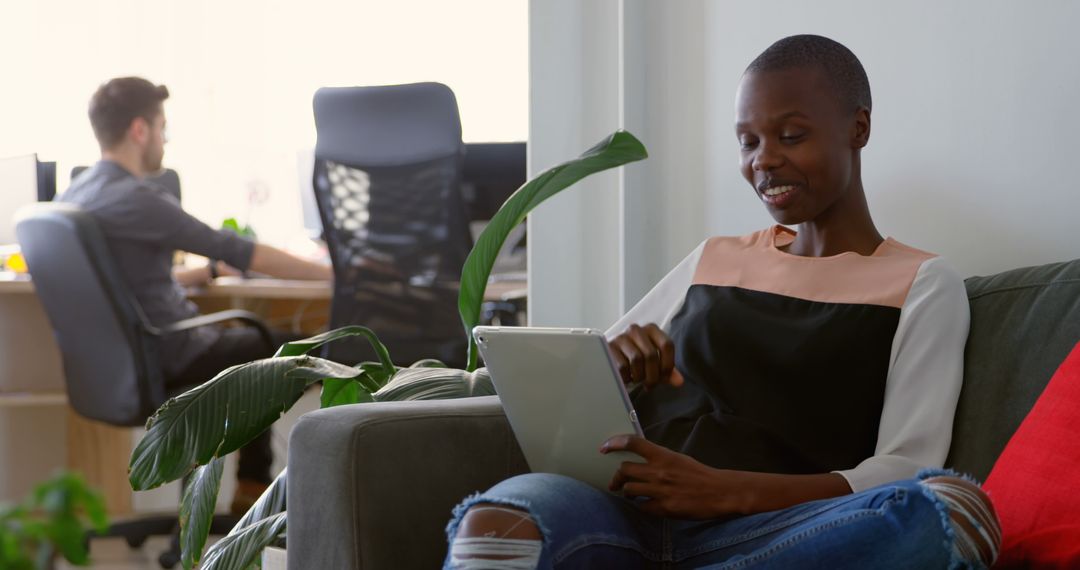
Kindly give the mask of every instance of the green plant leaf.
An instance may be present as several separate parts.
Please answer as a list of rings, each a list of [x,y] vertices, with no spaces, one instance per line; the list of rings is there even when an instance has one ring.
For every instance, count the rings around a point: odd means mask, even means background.
[[[182,554],[181,563],[186,570],[190,570],[200,560],[212,523],[223,472],[224,458],[215,458],[208,463],[197,468],[187,482],[181,501],[179,522],[181,527],[180,540]]]
[[[647,158],[647,153],[641,142],[628,132],[619,130],[587,151],[578,158],[558,165],[542,173],[526,183],[507,200],[491,220],[476,242],[463,267],[458,303],[459,311],[469,344],[467,370],[475,370],[478,362],[477,349],[472,333],[472,328],[478,324],[484,291],[494,262],[506,238],[513,229],[524,221],[529,212],[546,200],[585,177],[598,172]]]
[[[473,373],[458,369],[438,368],[406,368],[400,370],[387,385],[373,395],[375,401],[394,401],[451,399],[495,394],[494,388],[486,369],[482,368]]]
[[[380,365],[388,375],[392,375],[396,369],[386,348],[371,329],[361,326],[353,325],[336,329],[308,338],[286,343],[280,347],[275,356],[296,356],[304,354],[326,343],[343,338],[354,336],[364,336],[369,342],[378,356]]]
[[[446,364],[440,360],[428,358],[419,360],[410,365],[409,368],[447,368]]]
[[[396,367],[392,371],[388,371],[381,363],[371,362],[361,362],[358,366],[365,373],[366,378],[362,377],[358,378],[366,389],[372,392],[376,391],[388,383],[393,376],[400,369]]]
[[[77,489],[77,501],[81,506],[85,517],[91,528],[100,534],[106,534],[109,525],[106,508],[104,500],[100,493],[84,483]],[[79,481],[83,482],[80,476]]]
[[[258,360],[227,369],[205,383],[167,401],[147,422],[147,432],[133,451],[129,467],[129,480],[134,490],[146,490],[183,477],[196,467],[236,450],[263,432],[298,400],[307,386],[324,378],[352,378],[361,373],[356,368],[309,356],[293,356]]]
[[[84,538],[88,525],[102,532],[107,525],[102,497],[97,492],[90,488],[78,473],[62,472],[36,486],[31,495],[21,508],[11,511],[19,517],[18,527],[25,547],[37,543],[37,561],[49,561],[57,551],[70,562],[80,565],[88,563],[88,554]]]
[[[354,404],[359,402],[360,385],[357,381],[350,379],[329,379],[324,381],[320,397],[320,402],[321,408],[327,408],[336,406]]]
[[[77,518],[70,514],[52,516],[46,524],[48,540],[39,545],[39,559],[47,559],[51,557],[54,547],[67,560],[76,565],[84,565],[88,563],[89,559],[85,541],[85,531],[83,526]]]
[[[264,520],[279,514],[284,515],[286,506],[287,476],[287,470],[283,470],[263,493],[251,508],[240,519],[226,537],[229,541],[218,542],[224,546],[212,546],[208,552],[202,568],[214,567],[219,568],[234,568],[243,569],[248,566],[231,564],[243,564],[246,556],[233,557],[232,549],[248,549],[248,543],[230,538],[245,532],[254,533],[253,526]],[[258,547],[258,551],[274,540],[274,535],[269,535],[269,542]],[[263,540],[256,532],[250,540]],[[215,552],[220,548],[225,548],[231,552]]]
[[[249,510],[241,518],[228,535],[236,534],[248,526],[258,521],[279,513],[285,512],[286,507],[287,469],[279,474]]]
[[[210,547],[203,560],[200,570],[245,570],[257,561],[263,549],[276,540],[286,527],[286,512],[281,512],[260,520],[228,535]]]

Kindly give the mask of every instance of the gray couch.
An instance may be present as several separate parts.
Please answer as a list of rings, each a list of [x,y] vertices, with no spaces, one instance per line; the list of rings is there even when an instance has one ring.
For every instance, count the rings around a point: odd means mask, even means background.
[[[288,570],[385,569],[438,569],[446,549],[443,531],[454,505],[469,494],[487,488],[505,478],[528,470],[496,396],[460,400],[365,404],[321,410],[304,415],[291,433],[289,467]],[[983,479],[1057,367],[1080,338],[1080,260],[1076,261],[1019,269],[987,277],[973,277],[966,281],[972,314],[971,329],[965,353],[965,380],[954,428],[954,439],[947,465]]]

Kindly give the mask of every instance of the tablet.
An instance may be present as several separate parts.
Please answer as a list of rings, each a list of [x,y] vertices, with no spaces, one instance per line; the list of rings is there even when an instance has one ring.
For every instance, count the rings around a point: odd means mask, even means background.
[[[602,332],[596,330],[523,327],[480,327],[472,331],[513,431],[532,471],[567,475],[605,491],[622,461],[643,461],[638,455],[628,452],[599,453],[599,448],[606,439],[619,434],[643,434]]]

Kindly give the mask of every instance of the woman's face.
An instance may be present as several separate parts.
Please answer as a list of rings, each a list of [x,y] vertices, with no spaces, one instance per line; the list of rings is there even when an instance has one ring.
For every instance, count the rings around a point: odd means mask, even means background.
[[[741,81],[736,98],[736,135],[739,140],[742,172],[777,223],[792,225],[814,220],[846,197],[854,179],[853,165],[858,148],[865,145],[869,132],[869,115],[866,111],[846,112],[838,93],[821,71],[815,68],[794,68],[786,70],[747,73]]]

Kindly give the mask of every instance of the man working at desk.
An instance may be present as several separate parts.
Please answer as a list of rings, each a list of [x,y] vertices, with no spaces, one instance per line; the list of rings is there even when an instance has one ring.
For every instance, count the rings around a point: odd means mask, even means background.
[[[279,278],[332,280],[331,266],[310,262],[264,244],[255,243],[226,230],[215,230],[184,211],[176,198],[145,178],[161,169],[166,137],[163,101],[168,98],[168,89],[138,77],[116,78],[102,85],[94,94],[89,105],[90,122],[101,149],[101,160],[73,181],[71,187],[57,200],[76,204],[96,218],[125,281],[153,325],[164,325],[198,315],[195,305],[186,299],[183,287],[204,284],[221,272],[250,270]],[[160,351],[167,387],[175,389],[203,382],[229,366],[273,355],[255,328],[206,326],[166,336],[161,343]],[[271,480],[270,468],[272,457],[269,431],[241,450],[232,511],[245,511]],[[211,263],[201,268],[173,271],[174,250],[185,251],[210,258]]]

